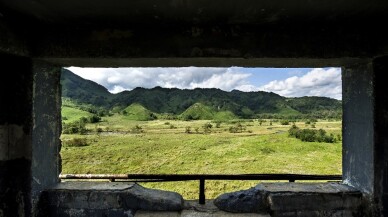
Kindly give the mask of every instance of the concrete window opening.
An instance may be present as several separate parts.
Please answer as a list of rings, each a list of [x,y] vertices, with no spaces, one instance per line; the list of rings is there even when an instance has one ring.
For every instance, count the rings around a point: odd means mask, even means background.
[[[62,87],[62,174],[206,174],[210,175],[267,174],[332,175],[340,176],[342,171],[342,136],[341,132],[342,104],[341,99],[342,85],[340,68],[245,68],[241,67],[219,68],[186,67],[180,68],[88,68],[68,67],[62,69],[61,81]],[[250,188],[256,185],[261,181],[221,180],[206,180],[206,198],[211,199],[228,192]],[[142,183],[145,187],[175,191],[181,194],[186,199],[198,199],[199,191],[199,178],[193,181],[160,182]],[[305,131],[312,133],[311,138],[290,136],[289,131],[295,124],[294,132]],[[105,176],[106,180],[122,181],[119,176]],[[280,177],[282,182],[296,179]]]
[[[60,75],[61,69],[41,62],[35,62],[34,67],[33,85],[34,95],[32,102],[34,110],[32,136],[32,186],[33,209],[42,216],[53,216],[76,212],[93,215],[99,213],[127,213],[138,215],[144,212],[178,212],[182,214],[186,210],[199,209],[197,201],[193,204],[183,199],[181,195],[170,191],[161,191],[130,183],[120,182],[64,182],[58,183],[58,175],[62,172],[60,152],[61,144],[59,140],[61,133],[61,106]],[[358,167],[366,167],[372,159],[368,144],[375,139],[368,124],[372,125],[371,118],[375,116],[371,107],[375,99],[372,91],[375,80],[369,74],[371,65],[362,65],[342,68],[343,92],[343,131],[343,183],[330,182],[326,183],[289,183],[261,184],[249,189],[221,195],[213,201],[207,201],[206,204],[215,204],[214,208],[208,206],[207,211],[214,209],[229,213],[268,213],[272,216],[278,216],[314,213],[318,216],[331,215],[347,215],[352,216],[356,213],[371,212],[368,207],[370,192],[374,191],[370,179],[362,175],[357,176]],[[353,162],[354,157],[364,159],[364,161]],[[100,200],[110,202],[101,207]],[[359,123],[366,127],[361,129]],[[300,201],[295,203],[291,201]]]
[[[285,1],[229,1],[156,0],[136,1],[104,1],[0,0],[0,68],[3,76],[0,80],[0,216],[23,216],[27,217],[54,216],[102,216],[186,216],[261,216],[272,217],[301,216],[321,217],[334,216],[375,217],[388,216],[388,75],[388,32],[380,25],[388,21],[388,1],[348,0],[313,1],[309,0]],[[58,176],[66,170],[66,150],[87,150],[91,157],[98,149],[89,149],[93,144],[76,147],[70,147],[62,141],[62,127],[61,70],[72,66],[87,67],[252,67],[309,67],[313,68],[332,67],[341,67],[342,91],[342,181],[321,183],[301,182],[292,183],[286,182],[262,183],[243,190],[222,194],[213,199],[207,194],[205,204],[198,204],[198,200],[185,200],[179,192],[159,190],[155,187],[142,187],[148,183],[101,181],[92,182],[61,180]],[[224,190],[222,183],[211,185],[210,176],[205,179],[195,180],[197,188]],[[281,156],[279,149],[257,149],[261,157],[269,160],[274,153]],[[254,164],[253,159],[240,157],[230,167],[246,162],[251,162],[243,170]],[[107,141],[118,151],[126,152],[117,141]],[[100,165],[96,158],[83,164],[91,168]],[[314,127],[303,122],[298,128],[318,129],[319,120]],[[171,131],[178,130],[180,126],[175,123],[176,129],[163,122],[163,126]],[[209,154],[213,150],[205,149],[199,145],[196,150]],[[118,162],[124,159],[116,155],[111,155],[112,162]],[[161,156],[159,163],[151,166],[169,165]],[[307,154],[297,160],[303,161],[314,156]],[[184,163],[172,165],[173,169],[189,165]],[[92,131],[97,132],[105,129],[97,125]],[[84,135],[80,135],[77,144],[82,144]],[[222,157],[205,158],[214,162]],[[140,133],[132,133],[139,138],[146,138]],[[230,151],[231,147],[223,148],[223,152]],[[104,102],[104,98],[90,98]],[[131,156],[142,155],[134,151]],[[325,83],[315,83],[318,88]],[[250,140],[252,136],[247,136],[242,139]],[[107,156],[113,151],[105,150]],[[239,149],[238,154],[248,149]],[[102,131],[99,136],[106,139]],[[183,132],[188,138],[192,134]],[[293,167],[294,172],[300,168]]]

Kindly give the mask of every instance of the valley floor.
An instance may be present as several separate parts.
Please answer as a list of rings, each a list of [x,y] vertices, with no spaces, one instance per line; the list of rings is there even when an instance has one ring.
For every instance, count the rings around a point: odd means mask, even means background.
[[[256,120],[244,120],[223,122],[217,123],[203,120],[193,121],[162,120],[146,121],[135,121],[127,120],[121,115],[115,115],[110,117],[104,117],[101,123],[87,124],[89,131],[86,135],[63,134],[61,138],[64,144],[61,151],[62,161],[62,174],[72,173],[109,174],[221,174],[280,173],[311,174],[341,174],[342,152],[342,141],[331,143],[305,142],[289,137],[287,132],[291,125],[283,125],[279,122],[271,122],[267,120],[261,124]],[[249,188],[255,185],[260,181],[206,181],[206,198],[213,198],[225,192]],[[143,186],[175,191],[183,195],[185,199],[198,199],[198,181],[184,182],[142,183]],[[315,129],[323,129],[335,135],[341,135],[341,122],[335,121],[319,120],[315,125]],[[71,143],[74,138],[86,139],[86,146],[75,146]],[[312,126],[303,122],[297,122],[296,125],[301,128],[311,128]],[[242,132],[232,133],[230,129],[237,126],[241,128]],[[212,124],[206,130],[204,126],[208,123]]]

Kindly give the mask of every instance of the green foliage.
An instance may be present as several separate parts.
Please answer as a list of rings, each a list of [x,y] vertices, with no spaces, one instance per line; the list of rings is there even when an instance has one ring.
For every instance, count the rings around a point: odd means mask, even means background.
[[[229,132],[232,133],[242,133],[245,129],[246,131],[246,127],[241,124],[242,123],[238,123],[234,126],[229,127]]]
[[[66,147],[78,147],[87,146],[88,144],[87,139],[85,138],[74,138],[67,140],[63,141],[63,146]]]
[[[289,136],[294,137],[301,140],[301,141],[308,142],[319,142],[332,143],[336,142],[336,139],[335,139],[333,134],[327,135],[326,131],[322,129],[317,130],[309,129],[301,129],[296,126],[297,125],[292,125],[292,127],[288,130]]]
[[[230,111],[218,111],[220,112],[216,112],[213,118],[213,120],[225,121],[230,120],[237,119],[238,117]]]
[[[64,123],[63,121],[62,128],[62,133],[65,134],[86,134],[87,130],[85,127],[85,122],[84,118],[82,118],[77,121],[68,123]]]
[[[103,132],[103,129],[101,128],[97,128],[96,131],[98,134]]]
[[[144,121],[153,120],[157,118],[155,114],[151,112],[140,104],[135,103],[133,104],[132,104],[123,110],[123,115],[125,115],[126,119],[131,120]]]
[[[94,115],[90,113],[76,108],[70,107],[62,107],[62,112],[61,110],[62,117],[62,121],[64,121],[66,123],[77,121],[81,118],[84,117],[88,117]]]
[[[255,119],[254,125],[241,134],[228,133],[229,127],[239,124],[244,125],[252,123],[245,120],[239,120],[232,124],[228,122],[222,122],[221,127],[216,129],[216,122],[212,122],[212,134],[205,134],[201,127],[210,121],[202,120],[188,122],[179,120],[169,120],[169,125],[165,125],[165,121],[156,120],[152,121],[131,121],[119,114],[115,114],[96,124],[86,124],[87,129],[95,131],[97,127],[110,132],[100,136],[96,133],[84,135],[75,135],[63,134],[60,138],[64,141],[73,138],[87,138],[88,146],[77,148],[64,146],[61,151],[62,161],[62,173],[82,173],[102,174],[107,173],[124,174],[129,172],[139,174],[210,174],[285,173],[312,174],[341,174],[341,163],[342,147],[339,143],[331,145],[327,143],[311,142],[302,142],[297,139],[288,137],[288,133],[282,133],[292,126],[284,126],[277,122],[273,122],[272,130],[267,129],[269,125],[259,126]],[[179,182],[148,183],[147,187],[179,192],[186,199],[195,199],[198,195],[198,181],[191,182]],[[207,198],[214,198],[227,191],[237,191],[257,185],[256,181],[249,182],[233,181],[209,181],[207,194]],[[341,122],[317,122],[316,126],[336,135],[341,133]],[[127,134],[136,124],[146,131],[140,134]],[[192,133],[184,133],[187,126],[189,125]],[[169,130],[170,124],[177,126],[176,130]],[[304,121],[295,123],[302,128]],[[251,134],[247,135],[248,130],[253,130]],[[199,129],[199,133],[195,133],[195,128]]]
[[[214,116],[215,112],[213,109],[200,103],[195,103],[195,104],[191,106],[187,109],[179,116],[180,118],[180,119],[188,121],[193,120],[212,120]]]
[[[133,133],[137,134],[140,133],[144,133],[144,132],[143,128],[139,125],[135,125],[131,130],[130,132]]]
[[[97,123],[101,121],[101,117],[97,115],[93,114],[95,115],[90,116],[88,120],[89,123]]]
[[[261,91],[253,92],[244,92],[235,90],[228,92],[217,89],[205,89],[197,88],[193,90],[182,90],[174,88],[165,88],[157,87],[149,89],[143,88],[136,88],[130,91],[126,91],[116,94],[109,93],[106,88],[91,81],[86,80],[74,74],[68,70],[64,69],[61,76],[62,91],[64,99],[69,99],[74,103],[79,105],[79,109],[102,117],[111,115],[108,109],[114,113],[121,111],[126,115],[132,116],[124,113],[123,109],[135,103],[141,105],[152,113],[145,117],[134,117],[134,120],[152,120],[156,118],[174,120],[178,118],[182,120],[229,120],[237,118],[283,119],[331,118],[336,119],[340,119],[342,114],[342,108],[341,101],[324,97],[313,97],[285,98],[274,93],[270,93]],[[194,108],[198,103],[206,107],[198,108]],[[191,108],[198,111],[190,111]]]
[[[83,104],[90,104],[99,107],[108,107],[110,101],[113,95],[104,87],[92,81],[86,80],[66,69],[62,69],[61,78],[60,82],[62,87],[62,97],[66,97]],[[90,112],[93,113],[95,112]]]
[[[289,120],[282,120],[280,121],[281,125],[289,125]]]
[[[204,133],[211,133],[211,128],[214,126],[210,123],[206,123],[201,127],[204,129]]]

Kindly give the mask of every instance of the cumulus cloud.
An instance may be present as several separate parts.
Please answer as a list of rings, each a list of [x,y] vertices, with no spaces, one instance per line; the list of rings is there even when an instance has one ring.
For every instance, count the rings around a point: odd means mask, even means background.
[[[117,93],[126,90],[130,90],[138,87],[151,88],[158,86],[169,88],[191,89],[196,88],[218,88],[227,91],[229,91],[249,84],[250,73],[241,72],[239,67],[223,68],[201,68],[195,67],[173,68],[87,68],[69,67],[68,69],[78,75],[86,79],[94,81],[106,87],[111,93]]]
[[[218,88],[226,91],[230,91],[234,89],[242,91],[256,91],[261,90],[269,92],[274,92],[280,95],[288,97],[313,96],[323,96],[340,99],[342,95],[341,80],[341,72],[339,68],[316,68],[307,73],[302,73],[298,71],[292,71],[288,72],[291,77],[284,80],[274,80],[260,87],[251,82],[253,74],[245,71],[241,67],[221,68],[208,68],[194,67],[172,68],[87,68],[69,67],[68,69],[78,75],[86,79],[94,81],[106,87],[110,92],[115,93],[121,92],[125,90],[131,90],[137,87],[152,88],[158,86],[168,88],[193,89],[196,88]]]
[[[342,91],[341,72],[340,68],[315,68],[309,72],[304,75],[300,76],[293,76],[288,78],[284,80],[276,80],[272,81],[265,85],[259,87],[260,90],[277,93],[277,94],[288,97],[313,96],[324,96],[333,98],[338,99],[342,99]]]

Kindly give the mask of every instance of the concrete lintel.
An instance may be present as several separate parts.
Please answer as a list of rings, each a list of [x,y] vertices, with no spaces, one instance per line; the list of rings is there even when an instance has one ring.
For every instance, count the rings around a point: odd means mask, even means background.
[[[20,56],[27,56],[29,55],[29,51],[26,44],[26,40],[25,40],[18,34],[10,28],[9,27],[6,23],[0,19],[0,52],[2,53]]]
[[[295,68],[302,67],[336,67],[347,66],[362,63],[370,62],[370,58],[354,58],[350,57],[338,58],[328,58],[324,59],[316,58],[219,58],[215,57],[203,58],[200,57],[196,58],[36,58],[36,60],[41,60],[66,67],[72,66],[85,67],[187,67],[191,66],[202,67],[230,67],[234,66],[245,67],[295,67]]]
[[[139,25],[118,28],[112,27],[85,27],[69,26],[65,27],[57,26],[42,26],[35,29],[31,38],[33,42],[31,49],[31,57],[38,58],[126,58],[130,59],[137,58],[247,58],[300,58],[325,59],[349,57],[354,58],[371,58],[388,53],[388,33],[371,31],[339,26],[333,28],[327,27],[321,29],[314,25],[306,26],[257,26],[253,25],[241,26],[237,25],[213,26],[179,25],[173,26],[149,26]]]

